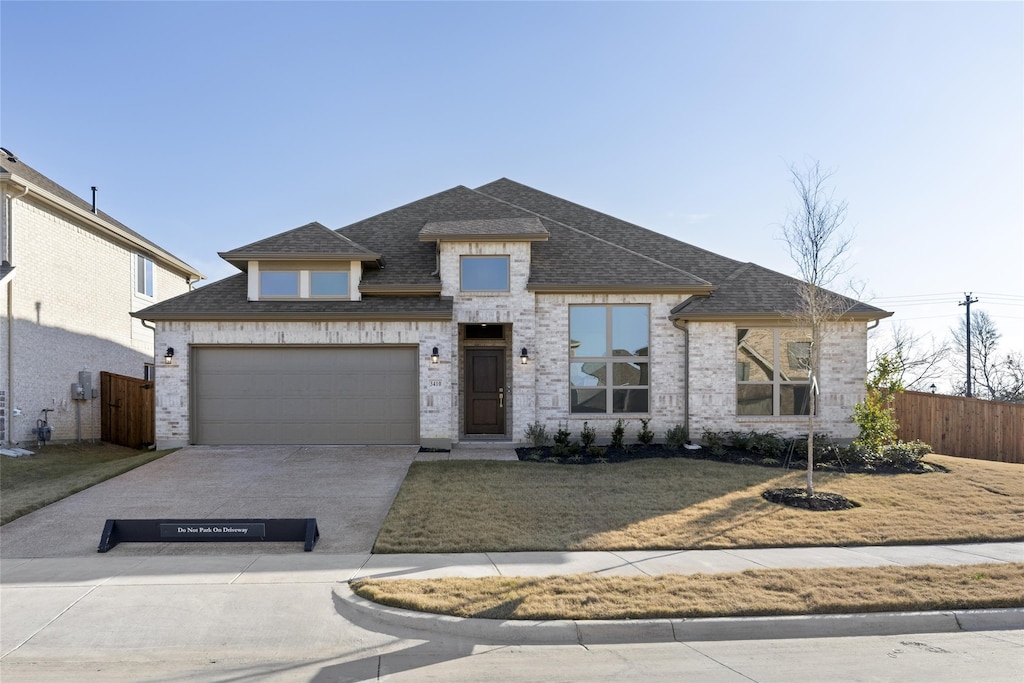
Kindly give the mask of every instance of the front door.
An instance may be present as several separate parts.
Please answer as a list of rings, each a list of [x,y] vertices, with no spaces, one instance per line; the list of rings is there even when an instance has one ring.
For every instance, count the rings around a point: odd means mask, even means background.
[[[505,431],[505,408],[507,400],[505,393],[505,350],[501,348],[491,349],[467,349],[466,354],[466,365],[465,428],[467,434],[496,434],[503,435]]]

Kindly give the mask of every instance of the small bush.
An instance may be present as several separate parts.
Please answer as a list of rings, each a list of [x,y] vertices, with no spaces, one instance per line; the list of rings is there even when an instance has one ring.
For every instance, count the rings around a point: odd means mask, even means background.
[[[749,450],[753,440],[753,432],[726,431],[723,436],[730,447],[740,450]]]
[[[581,449],[579,443],[575,442],[571,442],[568,446],[568,451],[570,455],[575,455],[579,453]]]
[[[621,418],[616,421],[616,422],[611,434],[611,448],[622,449],[624,444],[625,424]]]
[[[569,449],[569,445],[556,442],[552,449],[552,456],[557,458],[564,457],[568,456],[570,452]]]
[[[559,423],[559,427],[553,439],[555,446],[560,446],[564,448],[567,448],[569,444],[571,436],[571,432],[567,429],[567,425]]]
[[[641,428],[638,434],[638,441],[642,444],[647,445],[651,444],[654,438],[654,432],[649,429],[648,426],[651,419],[641,419]]]
[[[705,429],[702,434],[701,440],[709,449],[713,449],[716,446],[724,446],[724,438],[722,434],[708,429]]]
[[[683,426],[677,424],[666,431],[665,443],[668,448],[675,450],[679,449],[689,441],[687,429]]]
[[[786,449],[787,444],[785,440],[775,432],[761,432],[752,434],[750,449],[753,452],[769,458],[778,458]]]
[[[542,448],[548,445],[551,439],[550,435],[547,434],[546,429],[540,422],[533,422],[526,427],[525,434],[526,439],[534,448]]]
[[[580,436],[580,443],[585,450],[590,448],[593,445],[596,438],[596,431],[590,427],[587,421],[584,421]]]
[[[592,445],[587,448],[587,453],[590,457],[598,459],[604,458],[607,451],[607,447],[598,446]]]
[[[765,457],[760,460],[760,465],[767,467],[777,467],[781,466],[781,462],[778,459],[769,457]]]
[[[718,443],[710,447],[710,451],[713,456],[719,458],[725,457],[728,453],[728,451],[723,444]]]
[[[881,464],[897,468],[905,468],[914,466],[927,454],[932,452],[931,446],[918,440],[911,442],[898,442],[882,447],[878,459]]]

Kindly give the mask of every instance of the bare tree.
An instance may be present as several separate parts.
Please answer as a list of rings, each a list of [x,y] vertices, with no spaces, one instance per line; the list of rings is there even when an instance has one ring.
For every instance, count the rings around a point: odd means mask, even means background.
[[[972,366],[972,392],[976,397],[992,400],[1014,402],[1024,402],[1024,359],[1020,352],[1011,352],[1004,356],[998,352],[998,343],[1001,336],[994,320],[983,310],[976,309],[971,312],[970,331],[970,347]],[[964,318],[952,332],[953,343],[956,359],[953,371],[960,376],[954,383],[954,394],[966,395],[966,373],[961,362],[967,355],[967,322]]]
[[[883,357],[895,362],[897,378],[902,386],[907,389],[921,391],[926,390],[931,383],[940,378],[946,373],[945,362],[950,354],[950,346],[948,342],[937,343],[933,337],[926,338],[923,334],[914,334],[913,330],[901,322],[888,329],[888,336],[876,340],[868,370],[870,375]]]
[[[811,352],[807,360],[810,379],[808,427],[806,492],[809,497],[814,495],[813,473],[815,416],[817,409],[817,378],[821,360],[821,347],[828,330],[828,324],[835,321],[856,302],[825,289],[846,271],[846,257],[852,241],[852,233],[842,231],[847,212],[847,202],[835,199],[830,183],[834,170],[822,169],[818,161],[801,168],[790,165],[793,186],[799,198],[798,208],[790,212],[782,228],[782,237],[797,268],[801,282],[797,286],[799,310],[789,316],[798,324],[810,330]]]

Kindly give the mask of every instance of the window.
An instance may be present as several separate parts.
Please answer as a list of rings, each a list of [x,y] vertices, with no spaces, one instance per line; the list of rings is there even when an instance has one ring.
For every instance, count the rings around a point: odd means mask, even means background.
[[[299,271],[260,271],[260,297],[299,297]]]
[[[569,308],[570,413],[648,413],[649,407],[649,307],[641,305],[576,305]]]
[[[338,271],[310,271],[310,295],[314,297],[348,297],[349,277],[348,272]]]
[[[811,344],[807,330],[789,328],[738,328],[737,333],[736,377],[737,383],[737,415],[763,415],[767,416],[808,415],[810,398],[809,370],[811,353]]]
[[[136,293],[149,297],[154,297],[154,265],[152,260],[140,254],[136,255]]]
[[[461,291],[509,291],[509,256],[461,256]]]

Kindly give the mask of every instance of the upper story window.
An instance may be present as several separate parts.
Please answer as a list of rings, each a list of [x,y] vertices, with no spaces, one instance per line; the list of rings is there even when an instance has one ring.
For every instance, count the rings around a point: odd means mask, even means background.
[[[509,256],[461,256],[461,291],[509,291]]]
[[[737,378],[737,415],[760,415],[769,416],[808,415],[811,385],[809,372],[811,347],[808,330],[793,328],[738,328],[737,333],[736,370]]]
[[[260,271],[260,297],[299,297],[300,293],[299,286],[299,271]]]
[[[327,298],[340,299],[349,298],[349,271],[335,270],[281,269],[283,270],[259,270],[259,299],[280,298]]]
[[[135,289],[136,293],[148,297],[154,297],[154,264],[152,260],[138,253],[136,257],[135,280],[136,280]]]
[[[649,409],[649,307],[645,305],[574,305],[569,308],[570,413],[647,413]]]

